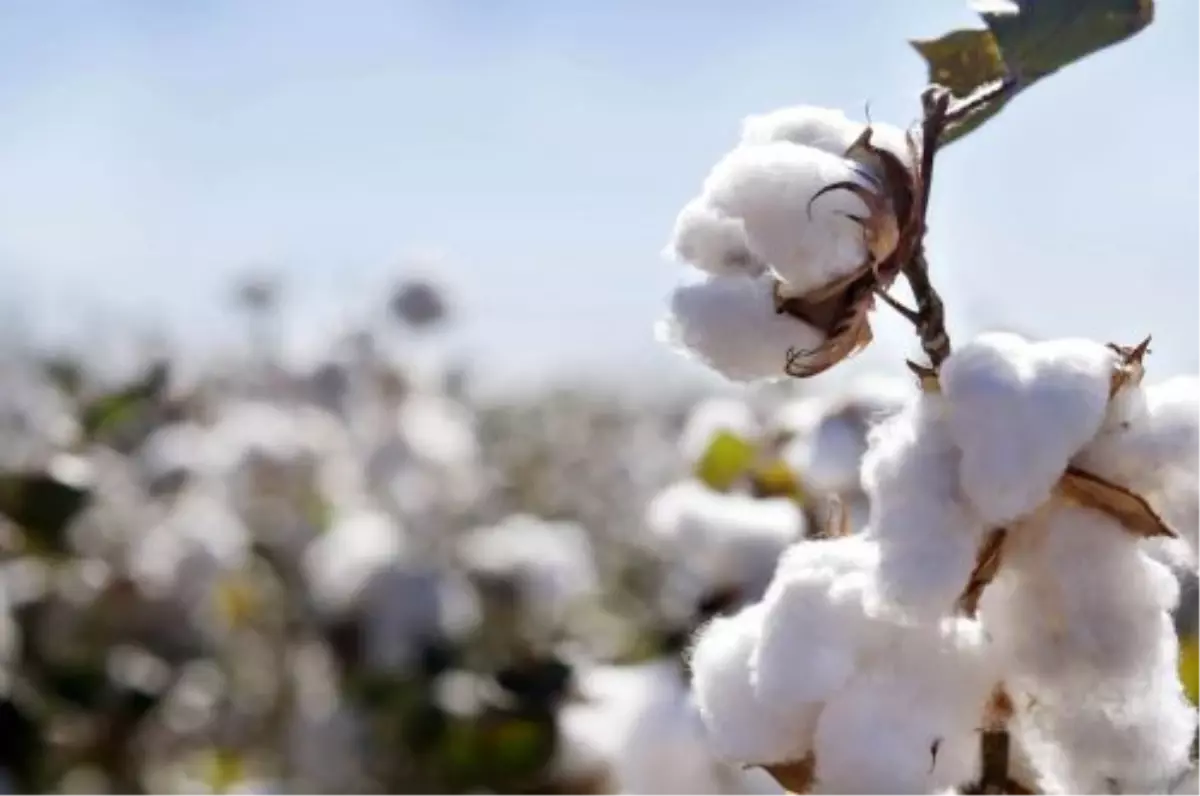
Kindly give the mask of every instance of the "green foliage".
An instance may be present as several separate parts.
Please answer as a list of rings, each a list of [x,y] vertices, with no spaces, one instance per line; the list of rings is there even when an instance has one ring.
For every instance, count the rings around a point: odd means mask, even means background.
[[[27,551],[47,555],[61,555],[67,552],[66,531],[71,522],[86,506],[91,498],[89,490],[78,485],[70,484],[46,471],[0,473],[0,513],[21,529]]]
[[[169,383],[170,369],[166,363],[160,362],[151,366],[142,378],[115,391],[101,395],[85,403],[80,409],[80,424],[85,439],[90,442],[98,441],[113,444],[119,439],[131,436],[141,439],[133,427],[143,425],[146,416],[164,401]]]
[[[912,41],[913,45],[928,63],[930,82],[942,84],[960,98],[987,84],[1008,76],[1015,80],[1013,91],[1006,99],[988,105],[949,131],[943,140],[948,143],[969,133],[1000,111],[1015,94],[1062,68],[1100,50],[1125,40],[1148,26],[1154,17],[1153,0],[1012,0],[982,4],[979,12],[987,28],[957,30],[935,39]]]

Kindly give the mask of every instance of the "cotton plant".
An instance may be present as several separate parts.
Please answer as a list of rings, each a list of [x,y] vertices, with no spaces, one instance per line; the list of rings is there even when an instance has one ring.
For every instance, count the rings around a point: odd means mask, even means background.
[[[677,221],[671,251],[706,275],[677,289],[659,333],[666,342],[736,382],[817,376],[869,344],[876,298],[914,323],[928,364],[909,363],[920,389],[870,432],[858,475],[869,506],[863,532],[800,541],[786,550],[762,599],[704,626],[689,651],[694,694],[714,752],[727,761],[764,768],[792,792],[1171,792],[1194,776],[1197,715],[1178,678],[1178,643],[1172,620],[1179,583],[1150,547],[1157,538],[1178,539],[1194,560],[1200,382],[1191,377],[1144,385],[1149,339],[1133,347],[1069,338],[1036,342],[1011,333],[986,333],[953,351],[924,254],[925,209],[937,147],[961,124],[1016,88],[1005,80],[960,101],[936,85],[923,95],[924,118],[917,134],[852,121],[837,111],[800,106],[749,118],[736,149],[719,162]],[[918,305],[911,309],[888,294],[903,275]]]

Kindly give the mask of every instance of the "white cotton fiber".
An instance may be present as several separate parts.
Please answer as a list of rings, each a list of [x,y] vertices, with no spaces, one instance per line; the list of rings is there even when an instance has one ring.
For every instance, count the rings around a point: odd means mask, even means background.
[[[992,651],[1016,697],[1030,756],[1038,770],[1076,792],[1102,792],[1110,778],[1132,792],[1177,773],[1186,762],[1195,723],[1195,710],[1187,701],[1176,676],[1177,644],[1169,613],[1178,597],[1178,584],[1168,569],[1143,553],[1137,539],[1107,516],[1082,507],[1051,506],[1020,530],[1013,544],[1005,549],[1005,566],[981,598],[980,618],[992,639]]]
[[[759,276],[766,270],[766,266],[749,249],[742,220],[727,215],[709,203],[705,197],[697,197],[684,206],[676,220],[671,242],[664,253],[715,276]]]
[[[812,147],[836,155],[844,155],[866,128],[866,124],[852,120],[842,110],[808,106],[791,106],[766,113],[750,115],[743,120],[741,139],[742,145],[754,145],[780,141]],[[911,167],[914,163],[904,130],[889,124],[871,123],[872,143],[879,148],[885,149]]]
[[[773,703],[759,699],[751,683],[750,658],[761,632],[765,608],[759,603],[732,616],[715,619],[699,632],[690,656],[693,691],[712,746],[717,755],[730,762],[764,764],[801,760],[808,753],[816,719],[816,705],[808,710],[781,710]]]
[[[810,703],[819,702],[847,683],[857,669],[860,657],[887,641],[865,601],[879,553],[873,541],[857,536],[805,541],[792,546],[781,559],[776,575],[763,600],[765,612],[761,639],[751,658],[755,687],[760,699],[786,711],[810,711]]]
[[[1161,488],[1160,481],[1177,471],[1194,477],[1200,472],[1200,380],[1194,376],[1185,376],[1148,386],[1126,388],[1114,406],[1099,433],[1078,456],[1077,463],[1091,472],[1134,489],[1156,491]]]
[[[984,706],[994,682],[985,661],[985,643],[979,624],[965,620],[949,620],[940,626],[907,628],[903,640],[889,648],[829,699],[819,718],[815,740],[816,777],[819,793],[932,793],[968,783],[978,772],[979,747],[977,730]]]
[[[826,186],[847,181],[876,192],[880,189],[864,168],[848,160],[811,147],[777,142],[735,149],[715,166],[705,182],[704,194],[710,204],[726,216],[742,220],[749,249],[785,283],[790,295],[802,295],[855,271],[868,259],[863,229],[844,214],[865,217],[868,212],[863,200],[846,190],[830,191],[811,203],[811,217],[809,203]]]
[[[682,285],[673,292],[669,316],[659,322],[656,332],[659,340],[689,356],[702,362],[730,380],[743,382],[784,378],[788,351],[791,347],[801,351],[814,350],[825,340],[822,333],[798,320],[775,312],[771,278],[711,277],[701,282]]]
[[[961,495],[958,478],[961,456],[950,435],[943,403],[939,396],[924,396],[876,429],[872,436],[871,446],[863,464],[863,484],[870,501],[869,533],[878,540],[880,560],[875,584],[880,598],[917,617],[934,618],[948,615],[968,581],[987,527]]]
[[[1115,354],[1101,344],[1077,338],[1032,343],[1012,333],[992,333],[983,335],[952,354],[941,368],[941,391],[948,404],[951,434],[962,453],[960,476],[962,490],[987,523],[1001,526],[1033,510],[1047,499],[1071,458],[1095,436],[1106,414]]]
[[[775,142],[784,142],[811,147],[836,155],[843,155],[859,136],[865,125],[850,119],[842,110],[810,106],[792,106],[765,113],[747,116],[742,122],[740,142],[744,145],[758,145]]]

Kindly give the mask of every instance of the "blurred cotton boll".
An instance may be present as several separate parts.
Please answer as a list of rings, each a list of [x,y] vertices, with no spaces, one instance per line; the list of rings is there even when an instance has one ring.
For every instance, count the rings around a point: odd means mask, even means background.
[[[463,535],[458,544],[458,556],[471,572],[511,586],[518,598],[521,612],[528,615],[532,622],[553,630],[566,619],[569,611],[595,595],[598,582],[590,539],[581,525],[562,522],[549,522],[527,515],[513,515],[493,526],[476,529]]]
[[[804,519],[798,504],[787,498],[757,499],[748,495],[719,493],[698,482],[689,480],[668,487],[653,500],[647,510],[647,527],[663,545],[662,551],[680,582],[694,584],[690,590],[693,600],[722,589],[732,589],[747,599],[754,599],[764,591],[783,549],[804,535]]]

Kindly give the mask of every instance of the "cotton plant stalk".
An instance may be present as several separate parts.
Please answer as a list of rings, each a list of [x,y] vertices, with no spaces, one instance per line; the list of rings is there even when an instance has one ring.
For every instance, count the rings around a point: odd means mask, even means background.
[[[726,760],[765,769],[790,792],[878,793],[1166,792],[1195,768],[1189,756],[1197,720],[1176,676],[1177,642],[1169,617],[1179,597],[1174,575],[1148,552],[1147,540],[1184,536],[1194,553],[1200,382],[1143,384],[1150,339],[1130,346],[1071,339],[1034,342],[1006,333],[988,333],[952,350],[941,300],[930,281],[923,243],[935,155],[944,134],[974,112],[1004,98],[1012,85],[1004,80],[958,102],[936,85],[923,94],[923,120],[917,133],[852,121],[838,111],[800,106],[748,118],[737,147],[714,167],[698,196],[680,212],[669,252],[706,275],[677,289],[658,332],[664,341],[734,381],[815,377],[870,343],[870,316],[878,298],[914,324],[928,363],[909,363],[921,391],[904,409],[873,429],[861,473],[871,512],[865,531],[850,534],[841,521],[827,538],[796,542],[785,552],[762,600],[711,622],[696,636],[690,657],[695,697],[715,752]],[[917,304],[909,309],[887,293],[903,275]]]

